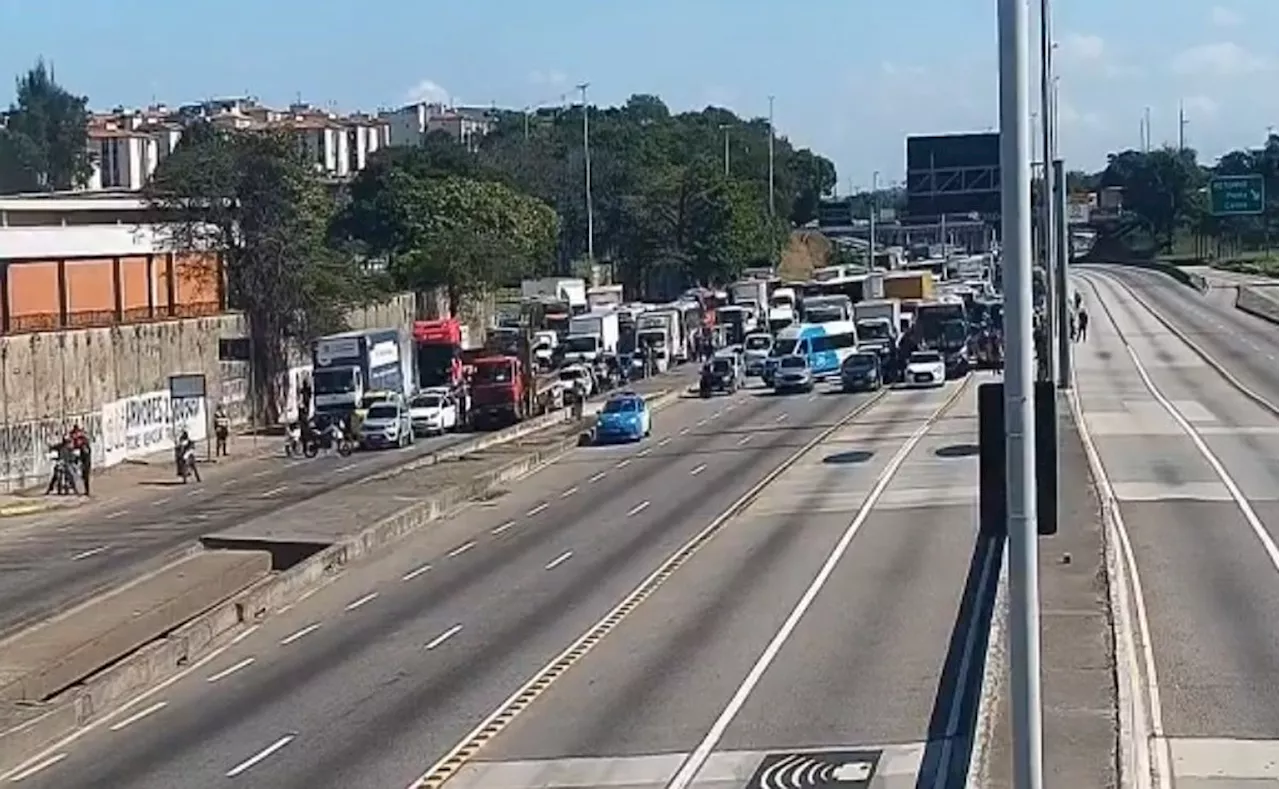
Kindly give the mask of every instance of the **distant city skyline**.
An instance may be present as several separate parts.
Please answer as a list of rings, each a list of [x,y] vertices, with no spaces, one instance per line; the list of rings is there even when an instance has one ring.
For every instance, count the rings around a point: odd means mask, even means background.
[[[253,95],[269,106],[285,106],[299,99],[321,108],[370,112],[423,100],[518,109],[572,99],[574,83],[590,80],[592,104],[616,105],[635,93],[655,93],[677,112],[718,104],[746,117],[765,116],[773,93],[778,132],[837,163],[841,192],[868,185],[875,169],[887,181],[902,181],[907,134],[986,130],[996,126],[995,25],[993,5],[971,0],[865,7],[836,0],[812,0],[792,19],[760,0],[710,0],[692,5],[660,0],[637,6],[563,0],[531,7],[483,3],[441,6],[390,2],[373,15],[339,0],[248,5],[244,0],[181,7],[142,0],[119,0],[108,10],[85,0],[48,0],[37,7],[23,3],[0,4],[0,23],[10,42],[0,53],[0,71],[16,75],[44,56],[68,89],[87,96],[94,110],[144,106],[154,100],[174,106],[215,97]],[[1054,34],[1061,81],[1061,152],[1072,169],[1100,169],[1108,152],[1139,146],[1142,115],[1150,107],[1153,145],[1177,141],[1179,104],[1187,114],[1186,140],[1208,162],[1230,149],[1260,145],[1280,114],[1278,7],[1262,0],[1186,4],[1176,15],[1154,0],[1108,3],[1097,0],[1058,0]]]

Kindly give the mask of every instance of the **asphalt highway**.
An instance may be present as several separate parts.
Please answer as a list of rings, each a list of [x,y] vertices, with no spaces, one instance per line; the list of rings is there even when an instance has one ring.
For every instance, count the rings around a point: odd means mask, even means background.
[[[532,674],[610,610],[668,556],[791,454],[870,396],[821,393],[784,397],[748,390],[705,401],[691,397],[656,414],[654,436],[639,445],[580,448],[462,515],[411,537],[387,554],[346,569],[332,583],[264,624],[210,661],[48,755],[42,768],[21,779],[25,786],[225,787],[229,777],[249,786],[322,787],[406,786]],[[908,404],[939,397],[937,393],[890,392],[882,403]]]
[[[1146,302],[1189,334],[1246,385],[1270,386],[1260,392],[1274,398],[1276,370],[1274,332],[1266,339],[1204,306],[1194,292],[1181,293],[1150,278],[1087,269],[1079,282],[1092,316],[1089,341],[1076,346],[1077,384],[1087,425],[1119,505],[1135,559],[1149,634],[1137,633],[1155,670],[1157,765],[1183,780],[1217,773],[1227,778],[1275,779],[1278,708],[1278,604],[1277,499],[1280,481],[1276,412],[1247,398],[1142,306]],[[1133,292],[1121,285],[1134,280]]]
[[[471,439],[473,434],[462,433],[418,440],[408,449],[356,453],[344,459],[331,452],[312,459],[288,460],[281,454],[239,461],[233,473],[220,474],[216,466],[205,482],[185,485],[175,479],[149,483],[146,490],[112,503],[98,503],[32,517],[8,519],[0,526],[0,634],[33,622],[163,564],[192,545],[198,537],[291,507],[338,488]],[[688,385],[691,373],[684,371],[636,383],[635,390],[641,392]]]

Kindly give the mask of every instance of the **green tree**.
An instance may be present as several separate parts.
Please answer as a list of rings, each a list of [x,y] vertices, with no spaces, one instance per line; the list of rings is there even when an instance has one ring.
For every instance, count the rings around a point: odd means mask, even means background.
[[[392,190],[386,196],[386,205],[394,216],[396,247],[392,249],[391,270],[397,282],[418,291],[444,287],[449,295],[451,310],[458,311],[463,298],[481,295],[503,283],[543,272],[555,249],[557,221],[554,211],[536,199],[518,193],[499,183],[455,176],[424,179],[401,173],[392,176]]]
[[[326,233],[334,205],[311,169],[303,162],[291,136],[252,132],[215,132],[205,127],[163,161],[146,190],[146,197],[163,221],[159,228],[163,243],[176,250],[215,253],[223,259],[229,304],[245,312],[253,351],[250,360],[259,389],[252,394],[268,420],[275,421],[281,400],[279,386],[289,365],[289,347],[343,327],[343,313],[378,296],[361,267],[348,256],[336,254],[326,245]]]
[[[1205,174],[1196,162],[1195,151],[1188,149],[1163,148],[1147,153],[1129,150],[1109,156],[1108,167],[1099,176],[1099,187],[1119,187],[1123,189],[1125,207],[1140,218],[1160,248],[1167,250],[1172,247],[1176,232],[1181,228],[1197,226],[1205,210],[1201,190],[1205,183]]]
[[[8,110],[6,123],[0,127],[0,193],[71,190],[85,185],[92,173],[92,161],[87,145],[88,114],[86,97],[73,95],[56,82],[52,67],[41,60],[16,82],[16,100]]]

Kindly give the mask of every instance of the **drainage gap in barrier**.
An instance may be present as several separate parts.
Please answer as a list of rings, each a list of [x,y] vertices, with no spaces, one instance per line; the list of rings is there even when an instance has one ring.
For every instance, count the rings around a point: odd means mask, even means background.
[[[331,543],[325,543],[254,538],[240,538],[208,536],[200,538],[201,546],[207,550],[229,550],[266,551],[271,557],[271,570],[282,571],[292,568],[323,550],[330,547]]]

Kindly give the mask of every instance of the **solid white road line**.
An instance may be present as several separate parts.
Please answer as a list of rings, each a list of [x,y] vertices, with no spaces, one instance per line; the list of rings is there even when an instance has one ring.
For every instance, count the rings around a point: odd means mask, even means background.
[[[627,517],[631,517],[638,514],[646,509],[650,506],[650,502],[646,500],[636,505],[630,510],[627,513]]]
[[[71,557],[71,561],[79,561],[93,556],[108,550],[109,546],[103,545],[79,553]]]
[[[233,778],[245,772],[263,761],[289,744],[297,736],[293,734],[284,736],[261,751],[233,768],[226,773],[226,777]]]
[[[350,603],[346,607],[346,611],[353,611],[359,608],[375,599],[379,596],[379,592],[372,592]]]
[[[704,471],[707,467],[705,463],[704,464],[700,464],[690,470],[689,475],[696,476]]]
[[[429,651],[437,648],[453,637],[462,630],[462,624],[457,624],[440,634],[425,645],[425,649]]]
[[[167,701],[160,701],[116,723],[109,727],[111,731],[119,731],[145,718],[167,706]]]
[[[247,667],[255,662],[255,658],[251,657],[247,657],[239,662],[223,670],[211,675],[207,678],[207,682],[211,683],[216,682]]]
[[[825,585],[887,487],[911,451],[922,439],[934,422],[931,418],[918,428],[902,445],[883,470],[858,511],[827,558],[820,570],[703,739],[685,760],[680,769],[667,785],[667,789],[688,789],[731,723],[761,680]]]
[[[21,771],[10,776],[9,781],[15,783],[19,782],[40,772],[60,762],[66,758],[67,754],[65,752],[52,755]]]
[[[573,551],[566,551],[546,565],[544,569],[551,570],[557,567],[567,561],[573,555]]]
[[[401,580],[405,582],[411,581],[432,569],[430,564],[424,565],[410,571],[403,575]]]
[[[477,543],[474,541],[469,541],[451,550],[446,556],[446,558],[454,558],[463,554],[475,547]]]
[[[280,645],[288,645],[320,629],[321,623],[314,623],[292,634],[281,640]]]

